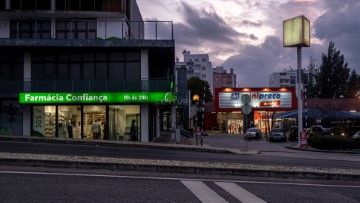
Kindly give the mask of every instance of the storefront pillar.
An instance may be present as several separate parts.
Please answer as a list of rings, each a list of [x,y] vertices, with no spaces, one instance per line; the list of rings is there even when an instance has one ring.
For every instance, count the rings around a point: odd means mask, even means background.
[[[142,104],[140,105],[141,119],[141,132],[140,130],[141,136],[141,142],[149,142],[149,109],[149,105],[147,104]]]
[[[160,106],[156,106],[156,133],[155,138],[161,137],[160,136],[160,130],[161,126],[159,125],[161,125],[160,118]]]
[[[23,136],[31,136],[31,106],[29,105],[23,105]]]

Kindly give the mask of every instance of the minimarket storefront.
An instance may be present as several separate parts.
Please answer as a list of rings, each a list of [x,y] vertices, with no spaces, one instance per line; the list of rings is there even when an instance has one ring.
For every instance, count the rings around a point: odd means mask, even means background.
[[[217,127],[226,133],[231,134],[243,134],[246,128],[256,126],[263,132],[269,132],[273,126],[284,128],[289,125],[291,125],[290,121],[277,120],[273,119],[273,115],[277,113],[284,112],[296,109],[296,97],[294,88],[215,88],[215,101],[216,119]],[[242,108],[245,104],[241,99],[243,95],[249,95],[251,100],[248,104],[251,108],[251,112],[247,116],[243,112]]]
[[[136,93],[133,92],[129,93],[19,93],[19,102],[23,105],[30,105],[31,111],[31,136],[54,138],[95,139],[92,129],[92,125],[97,121],[100,125],[100,139],[107,140],[130,140],[130,130],[132,122],[135,121],[137,132],[137,140],[141,141],[143,137],[149,135],[142,135],[142,125],[149,126],[149,121],[156,122],[156,116],[149,114],[152,108],[158,108],[159,105],[151,105],[156,104],[168,105],[174,102],[175,98],[172,93],[162,92],[140,92]]]

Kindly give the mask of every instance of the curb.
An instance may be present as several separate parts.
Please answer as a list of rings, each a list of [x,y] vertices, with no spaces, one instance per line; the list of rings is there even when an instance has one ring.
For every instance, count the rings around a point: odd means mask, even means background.
[[[0,161],[0,165],[13,166],[47,167],[54,168],[64,168],[87,169],[96,169],[122,171],[135,171],[158,172],[162,173],[164,172],[188,174],[209,175],[219,175],[242,176],[265,177],[300,179],[321,179],[332,180],[355,181],[360,181],[360,175],[352,174],[330,173],[308,172],[284,171],[265,170],[247,169],[216,168],[204,167],[175,166],[161,165],[132,164],[124,163],[87,162],[80,161],[36,160],[26,159],[6,158],[2,158]]]
[[[302,148],[295,146],[286,146],[286,148],[294,150],[307,151],[315,152],[328,153],[334,153],[351,154],[360,154],[360,151],[344,151],[334,150],[336,151],[332,150],[324,150],[314,149],[306,148]]]
[[[137,148],[160,149],[174,150],[195,151],[200,152],[223,153],[242,154],[249,155],[258,153],[257,151],[251,152],[247,151],[224,149],[226,148],[218,148],[202,147],[190,145],[174,144],[145,143],[138,142],[120,141],[95,140],[76,140],[72,139],[50,138],[24,137],[1,136],[0,137],[0,141],[12,141],[25,142],[44,143],[67,144],[81,145],[96,146],[101,146],[122,147]]]

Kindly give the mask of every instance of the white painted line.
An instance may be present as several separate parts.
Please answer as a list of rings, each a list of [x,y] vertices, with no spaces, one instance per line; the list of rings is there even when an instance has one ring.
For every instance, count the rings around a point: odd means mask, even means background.
[[[200,181],[221,182],[242,183],[253,184],[257,184],[280,185],[286,185],[301,186],[324,187],[350,188],[360,188],[360,185],[335,185],[327,184],[329,185],[323,184],[302,183],[282,182],[277,182],[255,181],[251,181],[231,180],[209,179],[186,178],[178,178],[166,177],[144,176],[121,175],[115,175],[93,174],[86,174],[68,173],[46,172],[40,172],[12,171],[0,171],[0,174],[14,174],[37,175],[42,175],[65,176],[72,176],[89,177],[93,177],[116,178],[123,178],[142,179],[165,180],[177,180],[181,181],[185,180],[190,181]]]
[[[211,189],[202,182],[200,181],[181,181],[199,200],[205,203],[217,203],[228,202],[224,199]]]
[[[216,182],[214,183],[216,184],[222,188],[227,192],[239,200],[243,203],[266,203],[266,201],[265,201],[251,193],[234,183]]]

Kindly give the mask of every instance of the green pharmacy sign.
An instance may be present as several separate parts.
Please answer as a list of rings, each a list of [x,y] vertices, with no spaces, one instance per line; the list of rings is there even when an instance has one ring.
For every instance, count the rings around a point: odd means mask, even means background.
[[[60,104],[67,103],[65,104],[74,103],[174,103],[176,100],[176,96],[169,92],[135,92],[127,93],[122,93],[19,93],[19,102],[22,104]]]

